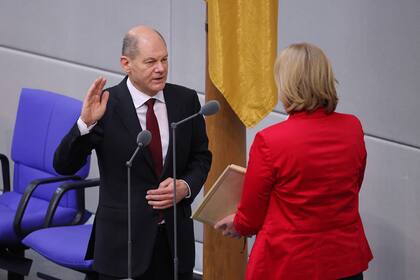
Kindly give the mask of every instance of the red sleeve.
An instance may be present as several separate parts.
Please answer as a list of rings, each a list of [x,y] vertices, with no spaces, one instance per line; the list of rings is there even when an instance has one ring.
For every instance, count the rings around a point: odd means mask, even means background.
[[[243,236],[255,235],[261,228],[265,218],[270,196],[274,182],[273,166],[269,149],[262,135],[258,133],[255,138],[250,150],[249,160],[247,170],[245,177],[242,195],[234,221],[234,227]]]
[[[359,177],[359,190],[361,189],[364,177],[365,170],[366,166],[367,158],[367,154],[363,137],[363,134],[362,137],[362,160],[360,172]]]

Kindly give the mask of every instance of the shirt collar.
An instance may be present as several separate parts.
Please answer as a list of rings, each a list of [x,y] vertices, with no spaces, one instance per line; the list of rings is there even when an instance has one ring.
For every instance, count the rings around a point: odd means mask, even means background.
[[[134,86],[128,77],[127,82],[127,86],[133,101],[134,105],[136,109],[140,107],[151,98],[150,96],[140,91]],[[163,91],[159,91],[153,98],[154,98],[160,102],[165,103],[164,94],[163,96]]]

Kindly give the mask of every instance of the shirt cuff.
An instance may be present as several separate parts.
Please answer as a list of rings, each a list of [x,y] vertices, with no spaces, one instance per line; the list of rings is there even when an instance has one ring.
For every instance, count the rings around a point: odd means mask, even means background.
[[[88,127],[85,122],[79,117],[77,121],[77,125],[79,129],[81,136],[88,134],[91,130],[97,123],[98,122],[96,122]]]
[[[187,196],[183,197],[186,198],[190,198],[191,196],[191,190],[189,184],[184,180],[180,179],[180,181],[184,182],[188,189],[188,193]]]

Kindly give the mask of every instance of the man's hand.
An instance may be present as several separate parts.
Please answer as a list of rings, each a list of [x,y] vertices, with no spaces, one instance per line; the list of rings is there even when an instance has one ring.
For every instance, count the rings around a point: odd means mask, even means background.
[[[110,92],[106,91],[101,95],[106,82],[106,79],[102,77],[98,77],[93,83],[89,89],[87,94],[84,100],[81,115],[81,119],[88,127],[96,122],[101,119],[105,112],[107,103],[109,98],[109,93]]]
[[[169,177],[162,182],[157,189],[150,190],[147,192],[146,199],[148,200],[148,204],[152,206],[155,209],[165,209],[173,206],[173,178]],[[187,186],[184,181],[180,180],[176,180],[176,203],[177,203],[187,196],[189,191]]]
[[[222,230],[222,234],[225,236],[227,236],[235,238],[240,238],[241,236],[235,229],[233,223],[235,216],[235,214],[230,214],[232,215],[227,216],[219,221],[214,225],[214,228],[218,230]]]

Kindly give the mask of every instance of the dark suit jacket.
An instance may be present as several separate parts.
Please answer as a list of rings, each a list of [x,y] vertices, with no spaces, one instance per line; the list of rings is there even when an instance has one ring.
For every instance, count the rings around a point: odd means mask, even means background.
[[[125,164],[136,148],[136,136],[142,130],[130,95],[126,83],[127,76],[120,84],[108,89],[110,96],[105,114],[89,134],[81,136],[76,124],[64,138],[55,153],[54,167],[60,174],[73,174],[85,163],[87,156],[95,149],[97,154],[101,181],[99,196],[99,202],[88,250],[87,257],[94,257],[94,269],[100,273],[122,277],[127,275],[127,172]],[[179,272],[187,272],[193,270],[195,257],[193,223],[190,218],[192,202],[206,180],[211,163],[211,154],[208,148],[208,139],[206,134],[204,118],[200,116],[178,127],[176,137],[177,151],[177,178],[185,180],[191,188],[191,197],[180,201],[177,208]],[[146,270],[151,260],[157,228],[158,212],[150,206],[145,198],[147,190],[157,187],[160,181],[172,176],[172,133],[162,173],[159,178],[155,175],[150,152],[147,147],[135,157],[131,171],[132,185],[132,208],[133,276],[140,275]],[[196,92],[190,89],[167,83],[163,91],[167,109],[169,125],[199,111],[200,106]],[[167,227],[168,239],[173,250],[173,207],[163,211]]]

